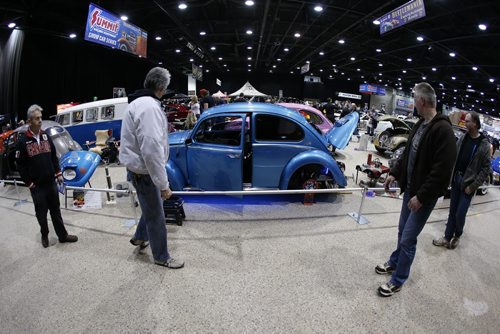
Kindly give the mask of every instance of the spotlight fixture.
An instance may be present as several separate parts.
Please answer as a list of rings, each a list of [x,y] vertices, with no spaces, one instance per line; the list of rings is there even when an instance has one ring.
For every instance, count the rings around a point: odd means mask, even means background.
[[[163,39],[162,38],[161,36],[157,36],[156,35],[155,40],[159,41]]]
[[[281,58],[279,58],[275,59],[279,62],[281,61]]]
[[[194,62],[194,59],[192,58],[189,59],[190,62]]]
[[[127,21],[128,19],[128,17],[124,15],[123,15],[119,18],[123,21]]]
[[[408,72],[406,70],[402,70],[402,73],[406,74]]]
[[[337,42],[340,44],[344,44],[345,42],[345,40],[341,39]]]
[[[288,52],[289,50],[289,48],[284,48],[284,52]]]
[[[372,22],[374,25],[379,25],[382,23],[377,19]]]
[[[247,46],[248,51],[249,50],[252,50],[254,48],[251,46]]]
[[[219,57],[218,60],[223,60],[223,58],[221,57]]]
[[[214,50],[216,50],[216,48],[217,47],[213,46],[209,49]]]
[[[406,58],[407,62],[412,62],[412,58],[407,58],[407,60]]]
[[[323,56],[324,54],[324,52],[322,51],[318,53],[320,54],[319,55]]]
[[[437,68],[433,67],[432,70],[433,71],[435,72],[436,70],[437,72]]]
[[[184,10],[188,7],[187,6],[185,3],[180,3],[178,6],[179,9]]]
[[[294,34],[294,37],[298,38],[301,37],[301,34],[297,32]]]
[[[427,78],[424,76],[422,76],[422,80],[426,80]],[[444,93],[443,92],[443,94],[444,94]]]
[[[351,57],[350,59],[351,61],[355,61],[357,59],[355,57]]]
[[[323,7],[319,5],[317,5],[314,7],[314,11],[318,12],[322,12],[323,11]]]
[[[376,51],[377,52],[379,53],[383,51],[379,48],[377,48]]]
[[[206,35],[206,32],[204,31],[200,31],[199,35],[200,34],[202,36]]]
[[[16,23],[12,23],[14,22],[8,24],[9,29],[10,28],[13,29],[16,25]]]
[[[417,41],[421,42],[425,39],[421,36],[419,36],[415,39],[417,39]]]
[[[456,55],[456,53],[452,52],[450,52],[449,55],[451,57],[455,57]]]
[[[478,69],[478,67],[474,66],[473,65],[472,70],[477,71]]]
[[[248,1],[245,1],[245,5],[248,6],[253,6],[254,5],[254,1],[250,0],[246,0]]]
[[[491,78],[490,77],[489,82],[493,83],[495,80],[496,79]]]
[[[250,60],[248,61],[252,60],[252,57],[248,57],[247,60]]]
[[[484,24],[479,24],[478,27],[480,30],[485,31],[487,28],[488,27]]]
[[[160,62],[157,63],[160,65],[162,65],[164,63],[160,61]]]
[[[451,77],[452,80],[456,80],[456,77],[454,76]]]
[[[251,30],[246,30],[246,34],[248,35],[252,35],[253,33],[253,31]]]
[[[74,33],[72,33],[68,36],[72,39],[76,38],[77,35]]]
[[[182,51],[180,49],[176,49],[175,51],[176,53],[180,53]]]

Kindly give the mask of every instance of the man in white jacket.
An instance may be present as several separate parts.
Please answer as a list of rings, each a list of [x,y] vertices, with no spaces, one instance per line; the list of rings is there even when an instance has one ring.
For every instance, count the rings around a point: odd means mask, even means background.
[[[165,167],[169,156],[168,133],[167,119],[161,108],[160,99],[164,94],[170,82],[170,72],[162,67],[156,67],[149,71],[144,82],[144,89],[137,91],[129,96],[129,106],[122,122],[121,135],[120,160],[127,168],[127,179],[135,186],[142,213],[134,237],[129,241],[135,246],[146,248],[150,242],[155,264],[174,269],[183,268],[184,261],[170,257],[167,246],[167,232],[165,224],[165,216],[163,208],[163,201],[171,197],[172,193],[169,187],[169,182]]]

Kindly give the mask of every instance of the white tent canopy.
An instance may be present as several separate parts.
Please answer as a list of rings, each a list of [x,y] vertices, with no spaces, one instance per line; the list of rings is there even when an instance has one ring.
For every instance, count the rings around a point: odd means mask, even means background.
[[[265,94],[264,94],[255,89],[251,84],[247,81],[240,89],[233,93],[228,96],[239,96],[241,92],[245,96],[256,96],[265,97],[269,95]]]
[[[214,97],[224,98],[227,96],[224,93],[219,90],[219,91],[211,95]]]

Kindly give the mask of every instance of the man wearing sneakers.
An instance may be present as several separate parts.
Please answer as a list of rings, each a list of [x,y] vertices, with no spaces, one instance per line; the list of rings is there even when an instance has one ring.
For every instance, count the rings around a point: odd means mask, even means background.
[[[164,95],[170,81],[170,72],[162,67],[156,67],[149,71],[144,82],[144,89],[137,91],[129,96],[129,105],[122,122],[120,153],[120,160],[127,168],[127,178],[135,187],[142,213],[134,237],[129,241],[135,246],[146,248],[150,242],[155,264],[174,269],[182,268],[184,264],[182,260],[171,258],[167,248],[167,232],[165,224],[165,216],[163,208],[163,201],[171,197],[172,193],[169,187],[169,183],[165,167],[169,156],[168,133],[167,119],[161,108],[160,98]]]
[[[438,239],[433,240],[433,245],[452,249],[457,247],[464,228],[466,216],[472,198],[477,189],[487,180],[491,171],[490,160],[490,145],[488,140],[479,130],[481,126],[479,115],[474,112],[469,112],[465,118],[465,124],[467,131],[457,142],[458,157],[456,161],[451,185],[450,208],[444,236]]]
[[[417,239],[433,209],[438,199],[446,191],[456,157],[455,137],[448,117],[438,114],[436,110],[436,95],[434,89],[429,84],[424,82],[416,85],[414,89],[414,104],[421,119],[413,128],[404,151],[400,159],[391,170],[384,184],[387,191],[394,181],[398,180],[402,193],[404,193],[399,221],[397,246],[386,263],[376,266],[375,270],[377,274],[386,275],[391,275],[391,279],[385,284],[381,285],[378,289],[379,294],[385,297],[390,296],[399,291],[409,276],[411,266],[415,256]]]

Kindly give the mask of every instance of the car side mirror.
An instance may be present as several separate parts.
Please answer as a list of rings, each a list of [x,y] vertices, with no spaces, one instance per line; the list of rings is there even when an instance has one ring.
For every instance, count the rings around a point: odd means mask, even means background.
[[[189,138],[185,140],[185,145],[189,145],[192,144],[193,141],[192,138]]]

